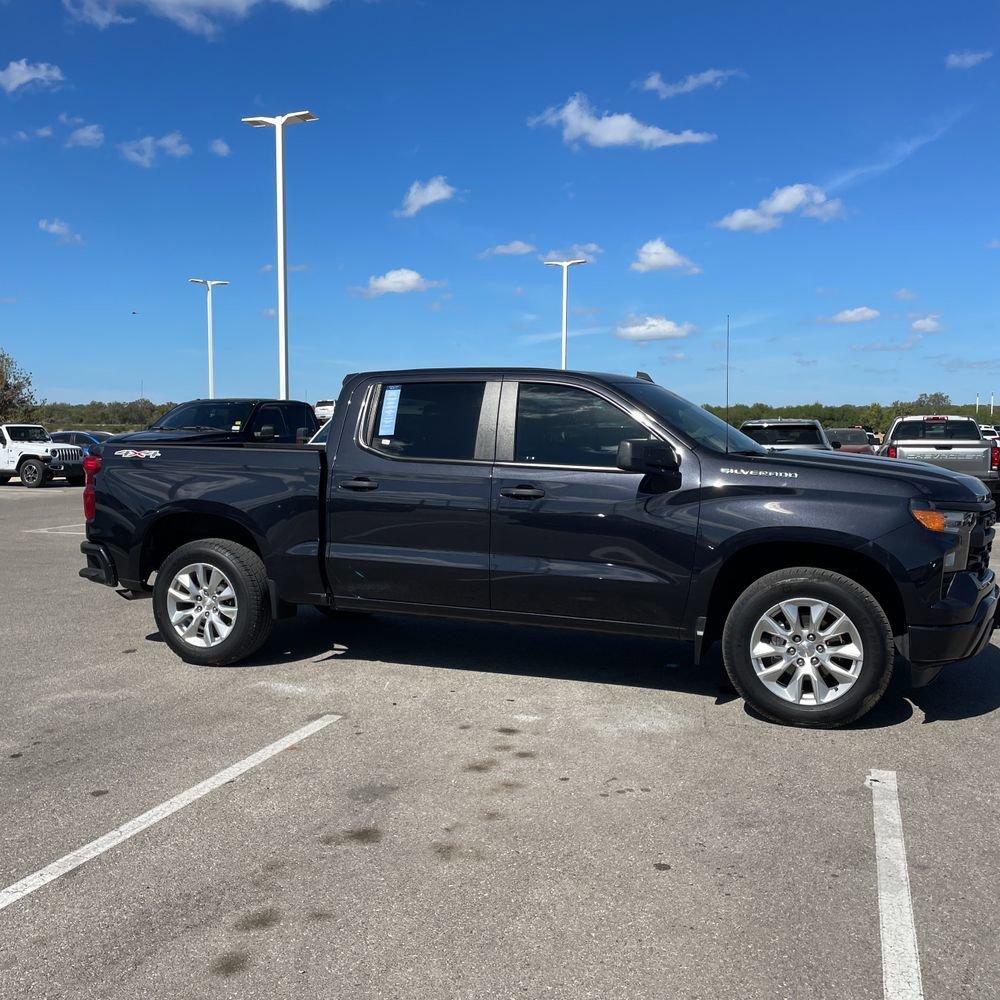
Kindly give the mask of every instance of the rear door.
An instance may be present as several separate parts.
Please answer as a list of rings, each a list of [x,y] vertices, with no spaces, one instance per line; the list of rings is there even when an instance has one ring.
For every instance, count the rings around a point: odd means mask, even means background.
[[[327,555],[332,586],[338,603],[371,601],[478,609],[489,608],[490,487],[500,383],[481,376],[375,380],[354,390],[332,462]]]
[[[497,436],[497,460],[493,482],[492,605],[495,610],[569,618],[678,628],[682,619],[693,562],[701,476],[697,456],[678,441],[669,440],[681,461],[680,473],[657,477],[622,471],[616,466],[619,442],[628,439],[665,437],[638,410],[604,390],[560,378],[504,382]]]

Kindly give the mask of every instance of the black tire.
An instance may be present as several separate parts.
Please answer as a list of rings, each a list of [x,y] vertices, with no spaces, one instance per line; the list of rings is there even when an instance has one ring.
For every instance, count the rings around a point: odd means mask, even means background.
[[[893,673],[894,655],[891,627],[881,606],[871,593],[855,581],[841,574],[812,567],[794,567],[771,573],[752,583],[735,602],[728,615],[723,632],[723,654],[726,671],[739,694],[762,715],[772,720],[800,726],[831,727],[846,725],[860,718],[873,708],[885,692]],[[862,642],[863,660],[857,679],[841,696],[822,704],[798,704],[771,692],[758,677],[752,663],[750,643],[755,626],[768,611],[783,600],[790,600],[797,597],[816,598],[834,605],[847,615],[856,628]]]
[[[19,475],[24,486],[32,489],[44,486],[48,478],[46,467],[42,462],[36,459],[28,459],[19,467]]]
[[[248,657],[261,647],[270,635],[273,625],[271,606],[264,565],[259,556],[248,548],[230,540],[210,538],[187,543],[170,554],[159,567],[153,593],[154,616],[161,635],[166,643],[186,662],[202,665],[219,666],[235,663]],[[236,620],[229,635],[213,647],[193,647],[179,635],[171,623],[167,607],[167,592],[176,574],[187,565],[198,562],[205,563],[222,571],[228,578],[236,594],[237,604]]]
[[[85,486],[85,476],[67,476],[66,478],[69,485],[74,486]]]

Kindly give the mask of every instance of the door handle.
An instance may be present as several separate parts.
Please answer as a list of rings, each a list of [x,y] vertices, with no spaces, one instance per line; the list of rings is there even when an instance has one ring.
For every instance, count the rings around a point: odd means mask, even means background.
[[[346,480],[339,483],[339,488],[344,489],[358,491],[370,491],[378,488],[378,483],[370,480],[366,477],[357,477],[351,480]]]
[[[517,499],[537,499],[545,496],[544,490],[531,486],[524,485],[515,487],[505,487],[500,489],[500,496]]]

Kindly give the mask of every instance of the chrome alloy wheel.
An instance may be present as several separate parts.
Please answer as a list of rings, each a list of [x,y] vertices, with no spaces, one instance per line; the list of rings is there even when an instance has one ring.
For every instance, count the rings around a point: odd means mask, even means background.
[[[22,469],[20,473],[20,477],[24,485],[29,486],[35,485],[39,480],[42,474],[36,465],[32,464],[26,464]]]
[[[829,704],[846,694],[859,678],[863,663],[863,645],[858,629],[848,616],[837,607],[817,598],[797,597],[785,600],[769,609],[758,621],[751,634],[750,643],[751,663],[758,678],[771,693],[787,701],[804,706]]]
[[[180,569],[171,582],[167,592],[167,612],[172,626],[178,635],[189,645],[201,648],[209,648],[217,645],[227,638],[235,624],[238,612],[238,605],[235,590],[225,574],[216,567],[206,563],[193,563]]]

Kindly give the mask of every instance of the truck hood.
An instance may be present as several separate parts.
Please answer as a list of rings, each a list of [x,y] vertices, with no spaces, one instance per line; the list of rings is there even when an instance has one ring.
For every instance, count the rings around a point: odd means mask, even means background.
[[[765,464],[776,471],[796,472],[802,475],[821,473],[830,477],[829,487],[836,488],[839,480],[859,478],[870,481],[870,487],[861,483],[861,488],[878,489],[877,481],[893,485],[898,489],[908,489],[914,496],[939,503],[955,502],[964,503],[982,502],[990,498],[989,488],[975,477],[919,462],[913,462],[833,451],[810,451],[802,450],[768,454],[754,458],[756,463]]]

